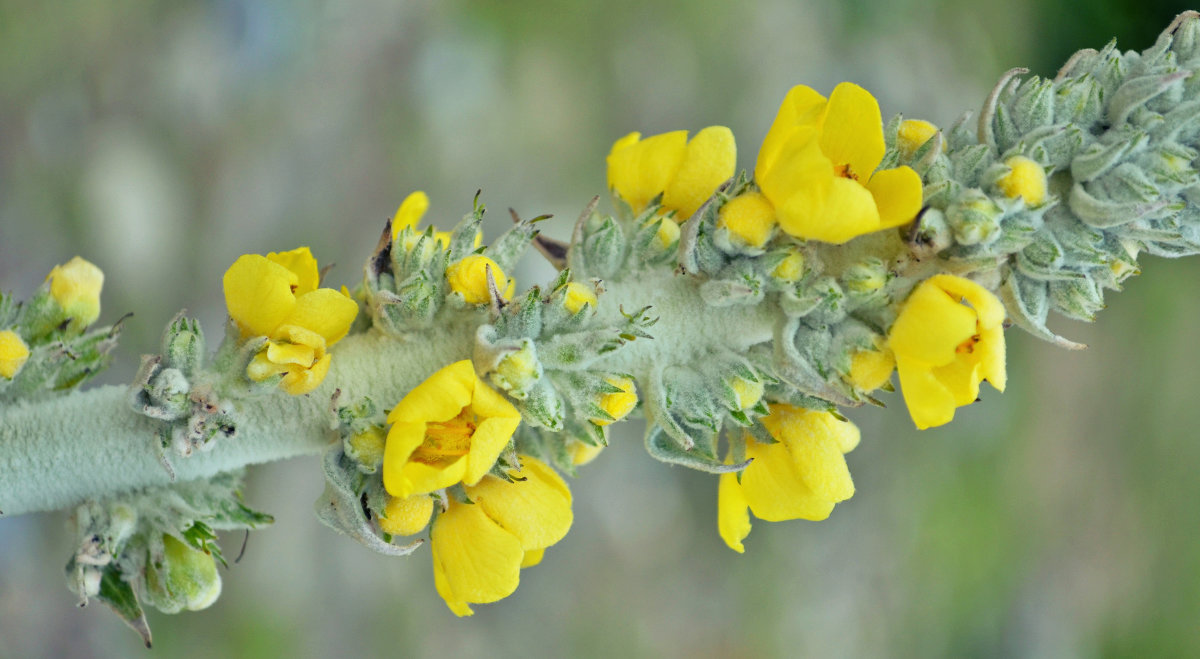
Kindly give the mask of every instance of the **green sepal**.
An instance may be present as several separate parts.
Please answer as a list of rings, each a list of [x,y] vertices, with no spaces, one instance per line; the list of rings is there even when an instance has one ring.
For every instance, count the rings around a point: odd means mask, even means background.
[[[718,474],[737,472],[749,465],[749,460],[740,463],[726,464],[716,458],[699,454],[693,450],[686,449],[674,440],[656,424],[648,423],[644,440],[646,449],[650,456],[664,463],[680,465],[703,472]]]
[[[95,596],[115,613],[134,631],[141,637],[146,648],[152,648],[152,635],[143,609],[133,588],[122,576],[120,569],[116,564],[110,564],[104,568],[101,577],[99,591]]]
[[[368,514],[364,507],[363,496],[366,489],[366,478],[344,455],[340,445],[334,445],[325,451],[322,462],[326,483],[324,491],[314,504],[314,510],[319,521],[340,534],[347,535],[362,545],[378,553],[393,556],[411,555],[424,541],[419,539],[405,546],[393,545]]]

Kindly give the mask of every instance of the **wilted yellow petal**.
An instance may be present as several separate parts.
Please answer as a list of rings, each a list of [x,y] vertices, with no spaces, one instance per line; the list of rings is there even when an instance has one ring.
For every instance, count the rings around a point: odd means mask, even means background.
[[[494,476],[485,477],[476,485],[466,487],[467,495],[505,530],[513,534],[527,551],[551,546],[565,536],[573,521],[570,492],[562,478],[542,462],[529,456],[521,456],[522,469],[511,474],[515,480],[510,482]]]
[[[431,533],[431,547],[435,568],[435,581],[440,570],[443,586],[438,590],[452,610],[461,615],[466,603],[486,603],[499,600],[514,592],[518,585],[520,568],[525,553],[519,540],[488,517],[480,506],[460,503],[451,500],[450,507],[435,520]]]

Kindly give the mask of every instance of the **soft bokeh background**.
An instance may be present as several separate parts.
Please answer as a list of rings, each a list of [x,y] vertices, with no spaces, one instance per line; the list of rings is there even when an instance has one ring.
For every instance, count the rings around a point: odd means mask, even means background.
[[[154,351],[164,322],[185,306],[216,336],[223,320],[219,276],[239,254],[311,245],[337,283],[353,283],[385,220],[408,191],[424,188],[433,198],[431,217],[448,226],[466,211],[477,188],[490,208],[493,233],[507,222],[505,209],[557,215],[547,231],[565,238],[571,218],[604,186],[603,155],[620,134],[726,124],[738,135],[747,167],[785,90],[801,81],[822,90],[849,79],[873,89],[885,111],[947,124],[980,101],[1001,71],[1021,64],[1048,75],[1073,51],[1118,37],[1124,47],[1144,49],[1182,6],[1151,2],[896,0],[719,2],[711,0],[317,2],[273,0],[162,2],[108,0],[85,3],[0,2],[0,288],[26,296],[53,265],[81,253],[107,272],[104,320],[134,311],[108,382],[129,381],[140,353]],[[865,441],[849,458],[859,491],[824,523],[757,524],[743,556],[725,549],[715,531],[715,478],[649,461],[633,428],[575,482],[576,526],[509,599],[462,621],[451,615],[434,592],[427,551],[407,560],[382,558],[321,528],[310,512],[322,485],[315,458],[255,469],[246,500],[277,515],[277,525],[253,535],[244,559],[227,573],[223,599],[204,613],[150,616],[159,657],[491,656],[1063,656],[1200,654],[1200,405],[1196,405],[1200,261],[1149,261],[1094,327],[1060,321],[1058,328],[1092,349],[1070,354],[1011,331],[1010,389],[966,410],[946,429],[916,433],[895,395],[888,410],[855,410]],[[61,572],[71,549],[61,513],[0,520],[0,657],[145,656],[135,635],[99,605],[76,611]],[[526,283],[548,275],[532,257],[518,275]]]

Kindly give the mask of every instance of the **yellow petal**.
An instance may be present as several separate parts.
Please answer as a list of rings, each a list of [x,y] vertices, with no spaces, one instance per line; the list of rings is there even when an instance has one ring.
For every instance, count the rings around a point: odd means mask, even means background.
[[[545,550],[544,548],[541,549],[529,550],[525,552],[524,558],[520,566],[522,569],[540,564],[544,556]]]
[[[562,478],[542,462],[528,456],[521,456],[522,470],[511,473],[515,480],[511,482],[494,476],[484,478],[476,485],[466,487],[467,494],[493,520],[519,540],[525,551],[544,548],[553,545],[565,536],[573,521],[570,492]]]
[[[913,362],[897,353],[897,366],[903,397],[911,417],[919,430],[942,425],[954,419],[955,401],[953,395],[932,373],[929,366],[920,362]]]
[[[826,98],[811,88],[803,85],[798,85],[789,90],[760,148],[755,170],[761,172],[774,166],[776,160],[782,152],[785,144],[790,141],[795,130],[802,127],[807,127],[814,130],[818,129],[821,113],[827,103]]]
[[[314,358],[318,358],[325,353],[326,343],[324,337],[316,332],[302,326],[290,324],[282,324],[272,332],[272,338],[276,341],[283,341],[311,348],[315,354]]]
[[[687,136],[687,131],[674,131],[634,142],[627,142],[628,137],[620,139],[608,157],[608,174],[611,187],[630,204],[635,213],[644,209],[652,199],[662,193],[678,171],[685,155]],[[624,141],[624,146],[617,148]]]
[[[736,163],[736,148],[734,136],[728,127],[713,126],[700,130],[687,144],[682,162],[674,176],[665,188],[663,200],[664,207],[676,210],[678,220],[683,221],[692,216],[702,204],[709,199],[720,185],[734,174]]]
[[[755,172],[756,183],[762,192],[777,209],[785,203],[800,204],[793,198],[800,194],[812,198],[803,209],[807,215],[818,214],[822,208],[834,176],[833,165],[820,149],[816,131],[810,128],[791,130],[788,138],[780,142],[776,148],[777,154],[768,164],[761,158]]]
[[[919,175],[909,167],[903,166],[896,168],[878,171],[871,177],[866,186],[874,198],[879,213],[880,229],[890,228],[903,225],[913,221],[920,210],[923,200],[922,184]]]
[[[1003,305],[995,295],[979,284],[966,278],[945,274],[940,274],[928,279],[929,284],[943,290],[955,300],[966,300],[975,311],[978,317],[978,323],[981,328],[991,328],[1000,327],[1005,317],[1005,311]]]
[[[462,617],[473,615],[473,610],[469,607],[468,603],[458,598],[452,591],[447,580],[445,569],[435,555],[433,561],[435,589],[455,615]]]
[[[10,330],[0,331],[0,378],[12,379],[26,362],[30,354],[27,346],[20,336],[15,332]]]
[[[889,334],[888,344],[899,360],[902,355],[910,361],[918,361],[932,366],[948,364],[955,359],[957,347],[976,333],[977,329],[975,312],[960,303],[946,292],[928,280],[918,286],[906,301]]]
[[[776,223],[774,207],[766,197],[758,192],[751,191],[741,194],[730,201],[720,208],[718,223],[745,245],[756,248],[764,246],[774,233]]]
[[[443,422],[455,417],[471,402],[477,378],[470,360],[461,360],[440,369],[407,394],[388,414],[387,421],[394,424],[401,421],[410,422],[419,421],[423,427],[425,421]]]
[[[426,212],[429,205],[429,199],[424,191],[414,191],[407,196],[398,208],[392,220],[392,239],[395,240],[399,233],[405,228],[411,228],[415,229]]]
[[[836,86],[829,98],[821,131],[820,141],[822,150],[835,166],[849,165],[851,172],[865,182],[882,160],[886,148],[884,143],[882,118],[877,101],[869,92],[855,84],[844,82]]]
[[[489,270],[498,290],[507,297],[511,297],[513,282],[509,280],[498,264],[490,258],[477,254],[473,254],[451,264],[446,271],[446,279],[452,291],[460,293],[468,304],[484,304],[490,301],[491,295],[488,283],[488,274]]]
[[[293,292],[297,297],[317,289],[320,275],[317,262],[308,247],[301,247],[290,251],[278,253],[272,252],[266,255],[267,259],[284,267],[296,276],[296,287]]]
[[[308,368],[289,369],[289,373],[280,381],[280,387],[287,393],[293,395],[300,395],[309,393],[321,384],[327,373],[331,362],[331,355],[325,354]]]
[[[313,364],[316,358],[315,351],[312,347],[290,343],[282,343],[273,341],[268,343],[266,350],[266,356],[270,362],[281,365],[296,364],[307,368]]]
[[[223,287],[227,306],[230,315],[238,325],[244,336],[268,336],[292,312],[297,301],[292,289],[299,284],[297,275],[283,266],[256,253],[240,256],[223,276]]]
[[[878,230],[879,219],[872,195],[859,182],[835,176],[830,183],[829,191],[819,212],[809,215],[801,215],[794,203],[798,197],[794,196],[781,207],[777,207],[780,224],[789,234],[799,237],[837,244],[846,242],[860,235]]]
[[[599,407],[612,418],[593,417],[589,419],[592,423],[602,426],[607,425],[622,419],[635,409],[638,401],[635,384],[630,378],[622,377],[608,377],[604,380],[609,384],[622,390],[618,392],[607,393],[601,396],[598,402]]]
[[[306,328],[323,336],[327,345],[332,345],[345,336],[358,313],[358,304],[352,299],[333,289],[321,288],[300,295],[292,312],[284,319],[283,323],[296,325]]]
[[[980,340],[975,348],[980,364],[980,377],[986,379],[998,390],[1003,392],[1006,386],[1006,372],[1005,359],[1006,348],[1002,327],[998,326],[991,328],[985,328],[980,330]]]
[[[746,499],[738,482],[736,473],[726,473],[719,476],[718,493],[718,529],[720,536],[730,548],[739,553],[744,553],[744,546],[742,541],[746,538],[751,530],[748,506]]]
[[[518,539],[489,518],[480,506],[459,503],[452,500],[448,509],[435,520],[431,533],[431,552],[433,556],[436,582],[440,571],[441,585],[438,590],[452,610],[458,613],[469,603],[486,603],[499,600],[514,592],[518,585],[520,568],[525,553]]]
[[[978,360],[972,356],[962,355],[948,364],[932,368],[930,373],[943,385],[953,398],[956,406],[963,406],[974,402],[978,397],[981,378]]]
[[[488,473],[511,439],[520,422],[519,416],[515,417],[491,417],[480,420],[472,437],[464,474],[462,480],[468,484],[475,484]]]
[[[402,498],[394,497],[389,499],[379,520],[380,528],[385,532],[393,535],[402,536],[414,535],[422,530],[428,525],[433,513],[434,505],[432,497],[424,494]]]
[[[781,443],[766,445],[747,439],[747,457],[754,460],[742,473],[741,484],[743,493],[752,512],[758,517],[767,521],[782,521],[794,519],[823,520],[832,512],[835,502],[817,497],[804,483],[786,446]]]
[[[865,392],[869,392],[878,388],[888,381],[895,368],[895,358],[891,351],[885,348],[884,350],[863,350],[855,352],[851,357],[850,370],[847,378],[858,390]]]
[[[247,366],[247,375],[252,381],[259,382],[275,376],[289,371],[288,365],[275,363],[268,358],[267,351],[264,349],[256,354]]]
[[[467,466],[467,460],[463,457],[443,459],[433,464],[410,460],[400,467],[398,476],[389,485],[386,452],[385,447],[384,484],[388,492],[394,496],[407,497],[419,494],[428,494],[461,482]]]
[[[772,406],[772,413],[763,419],[764,426],[787,450],[800,478],[813,495],[819,499],[835,502],[850,498],[854,492],[854,487],[844,456],[842,435],[858,436],[858,430],[853,424],[837,420],[832,414],[787,406]]]

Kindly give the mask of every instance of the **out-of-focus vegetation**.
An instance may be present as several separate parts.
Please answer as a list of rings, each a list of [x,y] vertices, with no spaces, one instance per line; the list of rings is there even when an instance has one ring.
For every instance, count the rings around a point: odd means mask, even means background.
[[[885,110],[946,124],[978,105],[999,73],[1019,64],[1050,75],[1070,52],[1118,38],[1123,48],[1145,48],[1181,7],[1151,2],[954,2],[946,0],[765,1],[740,3],[682,0],[547,3],[479,0],[332,3],[234,0],[179,3],[113,0],[87,3],[0,2],[0,288],[26,296],[53,265],[81,253],[108,273],[104,319],[134,311],[109,382],[126,382],[174,312],[186,306],[217,336],[224,318],[218,277],[238,254],[311,245],[336,284],[353,283],[386,218],[410,190],[425,189],[433,200],[429,218],[447,226],[468,210],[478,188],[498,230],[511,206],[525,215],[555,213],[549,232],[564,238],[579,209],[604,187],[603,161],[612,140],[634,129],[649,133],[721,123],[734,129],[747,167],[785,91],[801,81],[826,92],[843,79],[871,88]],[[435,595],[427,551],[406,560],[377,556],[319,526],[309,511],[322,486],[316,460],[266,466],[251,473],[247,501],[276,515],[277,525],[252,535],[244,559],[227,572],[223,598],[208,611],[172,617],[151,613],[158,657],[495,656],[1183,656],[1200,654],[1200,449],[1196,334],[1200,262],[1149,260],[1093,327],[1060,321],[1058,330],[1093,347],[1069,354],[1012,330],[1009,392],[988,394],[947,428],[917,433],[893,394],[887,410],[855,410],[865,441],[848,459],[859,491],[824,523],[757,524],[743,556],[726,550],[715,531],[716,478],[651,462],[633,427],[575,481],[576,526],[508,600],[456,620]],[[0,520],[0,657],[137,656],[138,639],[98,605],[79,612],[61,580],[70,545],[59,514]],[[549,270],[531,257],[517,277],[524,283],[546,278]]]

